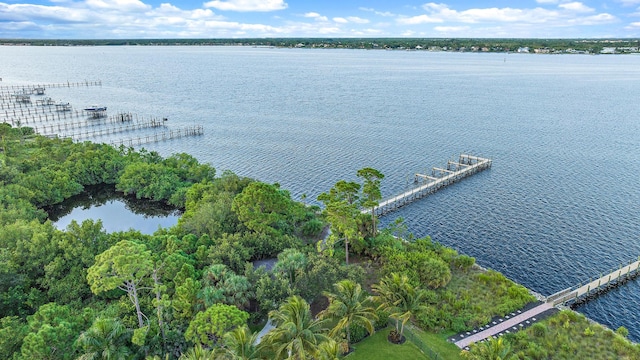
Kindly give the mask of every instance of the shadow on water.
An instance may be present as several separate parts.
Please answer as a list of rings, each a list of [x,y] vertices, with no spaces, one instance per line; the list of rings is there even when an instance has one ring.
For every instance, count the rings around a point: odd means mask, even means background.
[[[58,228],[63,229],[74,220],[81,222],[87,219],[102,220],[104,228],[109,232],[133,229],[150,234],[160,227],[169,227],[175,225],[181,214],[180,210],[160,202],[138,199],[133,196],[123,194],[116,191],[114,186],[104,185],[86,186],[84,192],[68,199],[61,203],[50,206],[44,209],[48,214],[50,219]]]

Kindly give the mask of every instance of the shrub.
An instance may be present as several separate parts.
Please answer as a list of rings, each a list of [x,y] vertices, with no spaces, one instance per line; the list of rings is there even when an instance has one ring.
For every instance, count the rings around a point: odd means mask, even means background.
[[[591,327],[586,327],[583,334],[588,337],[590,337],[594,335],[595,334],[594,330],[591,329]]]
[[[319,235],[323,228],[323,222],[317,219],[312,219],[303,224],[302,233],[306,236],[315,236]]]
[[[452,275],[449,267],[443,260],[436,258],[428,258],[422,263],[421,270],[419,274],[420,281],[427,284],[430,288],[435,289],[446,286],[451,279]]]
[[[362,340],[369,335],[368,331],[362,326],[360,325],[354,325],[350,326],[350,334],[351,344],[356,343]]]
[[[627,338],[629,333],[628,329],[623,326],[620,326],[616,331],[617,334],[625,338]]]
[[[450,329],[455,332],[458,333],[462,332],[468,329],[464,318],[460,317],[455,317],[454,319],[453,317],[451,324]]]
[[[531,330],[532,334],[536,337],[541,338],[545,336],[547,332],[547,327],[542,323],[534,323],[536,324],[532,325]]]
[[[547,358],[548,354],[546,350],[540,345],[536,343],[529,343],[529,344],[526,350],[526,355],[531,358],[535,360],[542,360]]]
[[[439,315],[437,309],[433,307],[428,307],[423,311],[416,315],[416,319],[420,327],[425,330],[434,330],[438,328],[442,319]]]
[[[387,327],[389,323],[389,314],[386,312],[382,310],[377,310],[376,313],[377,319],[374,323],[374,328],[377,330]]]
[[[475,264],[475,258],[465,255],[462,255],[455,257],[451,263],[452,268],[455,268],[466,272],[467,271]]]

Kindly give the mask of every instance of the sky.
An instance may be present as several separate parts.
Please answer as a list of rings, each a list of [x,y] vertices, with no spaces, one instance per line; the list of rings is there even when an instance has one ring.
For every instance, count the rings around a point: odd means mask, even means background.
[[[517,0],[427,2],[415,0],[164,0],[0,0],[0,38],[50,39],[213,38],[285,38],[298,37],[342,38],[351,37],[504,38],[640,38],[640,0],[608,0],[586,1],[558,0]]]

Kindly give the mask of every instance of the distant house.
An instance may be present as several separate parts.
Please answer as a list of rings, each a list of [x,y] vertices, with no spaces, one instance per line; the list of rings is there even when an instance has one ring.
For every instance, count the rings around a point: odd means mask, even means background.
[[[529,47],[519,47],[517,50],[518,53],[528,53],[530,52]]]

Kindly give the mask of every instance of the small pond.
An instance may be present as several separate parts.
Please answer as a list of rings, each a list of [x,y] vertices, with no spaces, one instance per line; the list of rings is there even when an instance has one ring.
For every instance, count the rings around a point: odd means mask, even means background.
[[[51,220],[57,228],[64,230],[74,220],[79,223],[86,219],[101,220],[104,228],[108,233],[133,229],[145,234],[152,234],[160,227],[166,228],[175,225],[181,215],[181,211],[162,203],[146,200],[139,200],[132,196],[127,196],[115,191],[114,186],[85,186],[85,192],[70,198],[61,203],[45,208]]]

